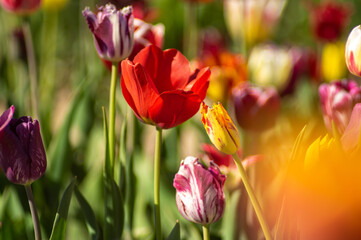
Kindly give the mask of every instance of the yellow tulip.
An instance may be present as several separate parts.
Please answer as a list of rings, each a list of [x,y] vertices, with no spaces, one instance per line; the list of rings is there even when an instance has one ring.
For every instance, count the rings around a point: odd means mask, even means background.
[[[63,8],[68,2],[68,0],[43,0],[43,2],[42,4],[44,9],[48,11],[57,11]]]
[[[202,103],[201,107],[202,121],[209,137],[211,141],[219,151],[228,154],[233,154],[239,149],[240,145],[240,137],[237,129],[235,125],[227,112],[220,103],[213,105],[213,108],[209,108],[206,104]]]
[[[346,66],[344,59],[345,50],[344,43],[338,42],[336,43],[328,43],[323,47],[322,56],[322,74],[325,81],[329,82],[345,78]]]

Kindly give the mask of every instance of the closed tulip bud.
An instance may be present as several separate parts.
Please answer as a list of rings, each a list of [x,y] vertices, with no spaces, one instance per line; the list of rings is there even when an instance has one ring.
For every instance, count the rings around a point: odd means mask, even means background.
[[[134,40],[134,20],[132,12],[132,7],[128,6],[119,11],[113,4],[108,4],[104,7],[103,5],[97,10],[100,11],[96,14],[90,11],[88,7],[82,12],[94,37],[95,45],[99,55],[104,60],[108,60],[114,62],[118,62],[128,57],[132,51]]]
[[[16,14],[25,15],[31,14],[39,8],[41,4],[41,0],[0,0],[0,2],[3,8],[8,11]]]
[[[359,25],[352,30],[348,37],[346,44],[345,54],[346,62],[348,68],[351,73],[358,76],[361,76],[361,25]]]
[[[4,112],[0,118],[0,163],[1,167],[9,181],[18,184],[26,185],[30,184],[44,174],[46,169],[46,156],[40,132],[39,124],[37,120],[32,121],[31,117],[22,117],[18,119],[12,118],[15,110],[14,105]]]
[[[341,134],[343,133],[349,122],[353,108],[355,104],[361,102],[361,89],[356,82],[352,81],[342,80],[344,81],[339,81],[328,84],[323,84],[319,87],[319,91],[321,106],[323,114],[324,121],[327,129],[331,132],[333,132],[332,123],[335,126],[338,133]]]
[[[237,129],[229,115],[227,111],[223,108],[222,104],[218,103],[213,105],[213,108],[210,108],[202,102],[201,108],[202,120],[204,126],[211,141],[216,147],[220,151],[227,154],[234,154],[239,149],[240,145],[240,137]]]
[[[181,162],[180,168],[174,179],[173,185],[176,189],[176,201],[178,209],[182,216],[188,220],[199,224],[206,225],[217,221],[222,217],[225,206],[225,196],[223,190],[223,186],[226,179],[226,176],[222,174],[216,164],[212,163],[208,169],[199,163],[198,159],[194,157],[188,157]]]
[[[235,112],[238,124],[245,130],[256,131],[262,131],[266,130],[270,128],[275,124],[278,114],[280,107],[280,98],[277,92],[274,88],[264,88],[264,89],[247,85],[234,89],[233,94],[233,99],[235,108]]]

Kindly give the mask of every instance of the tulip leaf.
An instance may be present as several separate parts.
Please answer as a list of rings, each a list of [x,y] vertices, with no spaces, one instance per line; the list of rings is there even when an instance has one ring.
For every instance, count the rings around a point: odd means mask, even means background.
[[[119,158],[120,165],[119,169],[120,173],[119,180],[119,184],[122,194],[124,198],[126,197],[125,192],[126,194],[126,170],[125,170],[127,154],[126,153],[127,147],[126,143],[127,131],[126,132],[127,126],[127,122],[128,118],[125,118],[123,121],[121,129],[120,138],[119,153],[120,151]]]
[[[57,211],[53,225],[52,234],[51,232],[50,240],[61,240],[65,239],[65,233],[67,220],[68,212],[74,187],[75,185],[76,179],[74,179],[68,186],[65,190],[63,194]]]
[[[124,221],[124,203],[119,186],[117,184],[114,180],[110,165],[110,161],[108,149],[108,129],[106,113],[103,107],[103,123],[104,127],[105,149],[105,159],[103,175],[104,191],[104,205],[105,209],[104,226],[104,239],[120,239],[123,231]]]
[[[47,153],[49,162],[49,175],[55,182],[59,182],[61,178],[65,175],[66,171],[66,165],[70,163],[71,158],[69,158],[70,145],[68,136],[76,113],[77,108],[87,89],[87,87],[85,84],[86,81],[83,81],[80,85],[73,99],[68,112],[62,126],[60,130],[51,142],[51,144],[49,145]]]
[[[77,187],[76,186],[74,190],[76,198],[82,210],[86,223],[87,228],[92,240],[96,240],[99,239],[100,235],[100,232],[98,224],[94,213],[91,207],[87,201]]]
[[[304,137],[305,131],[307,127],[307,125],[305,125],[300,132],[297,137],[291,153],[291,161],[292,163],[295,159],[296,161],[297,155],[298,157],[301,150],[300,147],[301,149],[301,143]]]
[[[180,240],[180,225],[178,220],[177,219],[176,223],[173,228],[171,232],[167,238],[165,239],[168,240]]]

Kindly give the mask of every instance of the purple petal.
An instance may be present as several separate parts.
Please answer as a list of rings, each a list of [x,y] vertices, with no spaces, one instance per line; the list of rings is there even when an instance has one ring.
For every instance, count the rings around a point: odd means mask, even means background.
[[[30,160],[28,156],[22,147],[21,148],[22,144],[17,137],[11,130],[9,126],[4,129],[2,138],[0,140],[0,163],[1,167],[5,173],[8,180],[14,183],[21,184],[25,184],[29,183],[30,177]]]
[[[31,161],[31,171],[30,175],[32,180],[35,180],[42,176],[45,172],[47,164],[46,157],[46,155],[41,136],[39,122],[35,119],[32,125],[32,130],[30,133],[29,150],[29,154]]]
[[[8,109],[1,115],[0,120],[0,138],[1,136],[3,131],[10,122],[13,117],[14,112],[16,107],[12,106]]]
[[[85,17],[88,24],[89,28],[90,29],[93,34],[96,28],[97,28],[99,24],[97,18],[97,17],[94,13],[90,11],[89,7],[86,7],[83,11],[83,13],[82,11],[84,17]]]

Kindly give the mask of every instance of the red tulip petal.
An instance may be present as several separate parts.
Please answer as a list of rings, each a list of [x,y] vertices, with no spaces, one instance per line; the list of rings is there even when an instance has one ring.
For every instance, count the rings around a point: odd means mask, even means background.
[[[149,118],[148,113],[148,109],[152,106],[154,101],[158,96],[158,94],[154,85],[142,66],[138,63],[134,65],[128,60],[122,62],[122,71],[123,73],[121,82],[123,95],[126,100],[136,114],[138,118],[140,118],[147,123]]]
[[[152,121],[156,123],[158,127],[165,129],[177,126],[190,118],[198,112],[200,106],[201,100],[198,95],[189,92],[179,91],[166,92],[162,93],[156,100],[153,105],[149,110],[150,117]]]
[[[163,58],[163,54],[162,50],[157,47],[150,45],[141,50],[134,58],[133,62],[136,63],[140,63],[143,67],[151,79],[156,79],[157,77],[159,65]]]
[[[135,63],[140,63],[145,69],[145,70],[153,80],[155,85],[160,93],[167,91],[184,89],[188,81],[188,77],[190,76],[190,68],[188,60],[178,51],[175,49],[170,49],[163,51],[155,45],[150,45],[145,48],[138,53],[135,57],[133,61]]]
[[[191,80],[185,89],[188,90],[188,89],[193,92],[199,95],[201,100],[203,101],[206,95],[209,84],[209,78],[211,74],[210,70],[208,67],[197,71],[193,74],[191,78],[194,76],[194,80]]]
[[[191,74],[190,69],[189,62],[185,56],[180,52],[175,49],[168,49],[163,52],[163,59],[158,70],[157,87],[161,92],[175,90],[181,90],[185,88],[187,83],[188,83],[188,79]]]

